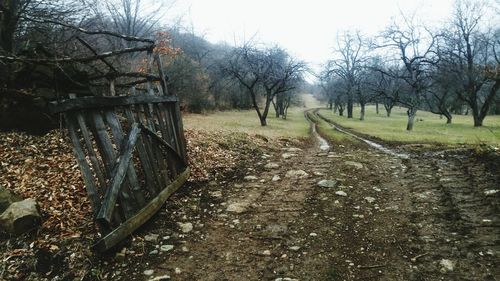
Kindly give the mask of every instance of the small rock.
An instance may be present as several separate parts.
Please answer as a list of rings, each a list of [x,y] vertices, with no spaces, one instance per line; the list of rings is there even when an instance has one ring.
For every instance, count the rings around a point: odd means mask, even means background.
[[[345,196],[343,197],[347,196],[347,193],[343,191],[336,191],[335,194],[339,196]]]
[[[337,182],[333,180],[322,180],[318,182],[317,185],[324,188],[332,188],[336,186]]]
[[[223,196],[221,191],[212,191],[211,193],[210,191],[210,196],[213,198],[221,198]]]
[[[149,255],[157,255],[159,253],[158,250],[153,250],[149,252]]]
[[[302,170],[291,170],[286,173],[285,177],[289,178],[293,178],[300,179],[305,178],[309,176],[309,174]]]
[[[313,175],[318,176],[324,176],[324,173],[323,173],[319,171],[313,171]]]
[[[373,186],[373,190],[378,191],[376,192],[381,192],[381,189],[375,186],[374,188]]]
[[[276,278],[275,281],[299,281],[299,279],[290,278],[286,277],[282,278]]]
[[[245,212],[248,206],[248,204],[242,203],[231,203],[233,204],[229,204],[226,210],[228,212],[236,213],[239,214]]]
[[[168,275],[164,275],[162,276],[158,276],[149,280],[150,281],[164,281],[169,280],[172,278]]]
[[[182,273],[181,269],[179,268],[175,268],[175,270],[174,270],[176,274],[178,274]]]
[[[184,223],[178,222],[177,224],[183,233],[188,233],[192,231],[193,230],[193,226],[192,223],[188,222],[189,223]]]
[[[189,252],[189,251],[188,247],[184,246],[181,248],[182,252]]]
[[[347,165],[355,167],[357,169],[362,169],[364,167],[363,164],[359,163],[360,162],[350,161],[345,161],[344,163]]]
[[[293,251],[297,251],[302,247],[296,246],[292,246],[288,248],[290,249],[289,250]]]
[[[246,181],[253,181],[258,179],[256,176],[252,175],[247,175],[249,176],[245,176],[244,179]]]
[[[22,198],[11,191],[0,186],[0,214],[4,212],[12,203],[17,202],[22,200]]]
[[[487,196],[493,195],[499,192],[500,192],[500,190],[488,190],[484,191],[484,194]]]
[[[273,169],[279,168],[279,164],[271,162],[267,164],[263,167],[266,169],[272,170]]]
[[[147,234],[144,238],[145,241],[148,242],[156,243],[158,240],[159,235],[157,234]]]
[[[273,183],[274,182],[281,180],[281,177],[278,175],[274,175],[272,179]]]
[[[289,147],[291,148],[284,148],[282,149],[288,152],[298,152],[302,151],[302,149],[294,147]]]
[[[364,200],[365,200],[369,203],[373,203],[376,199],[373,197],[365,197]]]
[[[143,273],[144,275],[149,276],[153,275],[154,274],[154,270],[150,269],[149,270],[145,270]]]
[[[126,254],[125,255],[126,249],[124,249],[120,252],[116,253],[115,258],[115,259],[118,263],[122,263],[125,260]]]
[[[446,272],[450,271],[450,272],[454,270],[455,262],[448,259],[443,259],[440,261],[440,265],[442,266],[441,270],[442,272]]]
[[[313,232],[309,234],[309,236],[314,237],[315,237],[319,234]]]
[[[6,231],[18,235],[30,231],[40,226],[41,222],[41,217],[38,210],[38,206],[35,200],[30,198],[10,204],[8,208],[0,215],[0,227]]]
[[[284,153],[280,156],[284,159],[287,159],[298,156],[298,154],[292,153]]]
[[[269,250],[265,250],[264,252],[263,250],[263,255],[268,256],[272,255],[271,254],[271,251]]]
[[[160,251],[165,252],[171,251],[174,247],[173,245],[163,245],[160,247]]]

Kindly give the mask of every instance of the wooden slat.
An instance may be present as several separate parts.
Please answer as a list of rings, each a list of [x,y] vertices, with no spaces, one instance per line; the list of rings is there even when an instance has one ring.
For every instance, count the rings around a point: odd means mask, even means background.
[[[140,137],[137,142],[137,149],[142,168],[145,175],[146,181],[146,189],[152,194],[156,193],[159,188],[159,186],[155,179],[153,169],[151,165],[151,161],[147,153],[144,142],[144,138]],[[129,124],[133,124],[136,121],[131,109],[129,108],[125,108],[125,113]]]
[[[164,96],[142,95],[138,95],[136,96],[117,96],[113,97],[107,96],[81,97],[80,98],[63,100],[59,102],[51,102],[49,105],[49,109],[52,114],[75,110],[90,109],[95,109],[111,107],[151,103],[149,104],[162,103],[173,103],[178,101],[178,98],[174,96]]]
[[[139,208],[145,205],[145,199],[139,184],[134,166],[134,162],[132,158],[129,164],[127,170],[126,177],[127,175],[127,180],[126,185],[129,187],[133,197],[135,200]],[[116,113],[109,110],[108,109],[105,113],[106,120],[112,131],[113,138],[116,144],[120,144],[125,141],[122,129],[120,124],[116,116]],[[122,190],[126,193],[129,193],[125,190]],[[125,193],[124,196],[128,196]]]
[[[103,191],[106,186],[105,176],[106,176],[94,150],[94,145],[93,147],[91,135],[88,129],[84,119],[83,114],[79,112],[75,112],[74,114],[78,123],[83,136],[89,157],[91,161],[92,167],[95,172],[100,187],[100,191]]]
[[[151,164],[152,171],[160,171],[156,158],[154,149],[152,145],[152,140],[147,136],[142,138],[141,138],[143,145],[144,143],[144,148],[149,160],[150,166]],[[134,105],[137,116],[139,123],[153,128],[152,121],[148,117],[150,116],[147,105],[142,104]],[[154,179],[156,184],[152,186],[149,186],[152,197],[161,190],[161,186],[165,186],[166,183],[161,176],[160,178],[159,172],[153,172]],[[138,94],[135,87],[131,88],[132,95]]]
[[[93,210],[95,215],[96,215],[101,205],[98,193],[97,193],[92,173],[87,161],[86,161],[84,152],[81,145],[80,140],[77,134],[76,129],[75,123],[76,121],[74,117],[70,115],[66,115],[67,124],[69,135],[73,145],[73,150],[80,168],[89,199]]]
[[[108,175],[112,175],[111,174],[113,168],[113,164],[115,161],[115,154],[112,143],[102,116],[99,111],[92,111],[91,115],[93,122],[95,133],[96,138],[95,138],[104,160]],[[121,193],[120,200],[123,204],[122,205],[123,215],[127,218],[131,217],[134,212],[131,205],[131,198],[127,196],[127,194]]]
[[[137,123],[134,123],[129,134],[126,138],[126,142],[123,148],[121,153],[117,159],[111,173],[110,182],[109,186],[107,190],[101,207],[99,213],[97,217],[98,220],[104,220],[110,222],[121,187],[127,173],[127,168],[129,167],[130,161],[132,157],[134,148],[141,129],[139,128]]]
[[[161,208],[164,203],[187,179],[189,177],[190,169],[186,168],[179,176],[176,180],[171,183],[158,194],[158,196],[153,199],[142,209],[134,216],[122,224],[117,228],[97,242],[93,248],[100,252],[103,252],[111,248],[130,234],[148,220]]]
[[[168,92],[166,80],[166,76],[164,71],[161,58],[158,52],[155,56],[156,64],[157,62],[158,71],[160,78],[160,84],[162,89],[163,95],[168,96]]]
[[[163,113],[158,106],[159,105],[153,105],[153,110],[156,118],[158,122],[161,134],[164,140],[166,140],[170,139],[170,133],[166,123],[163,117]],[[167,166],[172,176],[172,177],[176,177],[178,173],[178,169],[176,163],[171,158],[167,156],[166,158]]]
[[[171,155],[176,158],[177,161],[185,166],[186,166],[186,162],[184,158],[180,155],[178,153],[173,147],[159,136],[154,132],[150,130],[150,129],[146,127],[142,127],[143,131],[150,135],[151,136],[158,142],[168,149],[170,153],[169,155]]]

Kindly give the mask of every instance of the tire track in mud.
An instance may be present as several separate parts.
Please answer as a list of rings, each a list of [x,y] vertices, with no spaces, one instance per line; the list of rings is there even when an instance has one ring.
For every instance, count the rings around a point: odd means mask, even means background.
[[[488,168],[470,149],[450,149],[431,153],[423,151],[414,152],[408,159],[396,160],[407,167],[402,169],[400,178],[388,184],[406,189],[409,202],[406,212],[409,219],[408,231],[410,252],[414,255],[405,274],[407,280],[478,280],[499,280],[500,276],[500,193],[486,195],[487,191],[497,190],[500,186],[500,171]],[[329,119],[321,118],[329,123]],[[356,134],[349,131],[349,135]]]
[[[412,213],[412,223],[416,226],[419,241],[412,246],[424,253],[428,253],[417,270],[417,280],[424,280],[436,276],[436,272],[448,274],[457,280],[498,280],[500,264],[499,258],[500,250],[499,199],[497,195],[487,196],[484,192],[497,188],[500,177],[478,160],[470,150],[454,150],[418,156],[411,160],[408,170],[403,179],[411,191],[412,201],[414,209]],[[454,266],[453,271],[443,269],[443,260],[449,260]],[[423,177],[427,178],[420,181],[416,179]]]

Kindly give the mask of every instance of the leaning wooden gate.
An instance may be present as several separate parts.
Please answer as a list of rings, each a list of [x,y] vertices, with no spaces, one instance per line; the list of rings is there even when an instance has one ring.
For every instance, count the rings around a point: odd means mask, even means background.
[[[187,180],[190,171],[186,159],[186,149],[181,116],[177,96],[169,95],[159,87],[154,91],[150,88],[141,93],[133,89],[133,95],[71,98],[51,104],[51,112],[56,113],[63,113],[65,118],[69,135],[94,213],[95,219],[102,235],[95,245],[96,250],[104,251],[112,247],[125,238],[157,212],[169,196]]]

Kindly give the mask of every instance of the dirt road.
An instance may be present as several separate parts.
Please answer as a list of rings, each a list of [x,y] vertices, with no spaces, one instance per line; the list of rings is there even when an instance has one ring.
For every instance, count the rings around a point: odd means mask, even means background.
[[[175,196],[161,215],[168,218],[154,220],[140,235],[159,234],[158,241],[142,244],[142,249],[128,249],[134,252],[143,251],[144,255],[139,259],[116,264],[114,278],[133,280],[243,280],[500,280],[500,193],[495,193],[499,188],[500,177],[498,159],[481,158],[471,151],[464,148],[430,152],[410,146],[400,148],[412,151],[410,159],[403,159],[374,150],[360,142],[333,143],[329,152],[321,151],[317,143],[311,143],[298,148],[284,142],[278,146],[254,157],[254,161],[231,177],[192,188]]]

